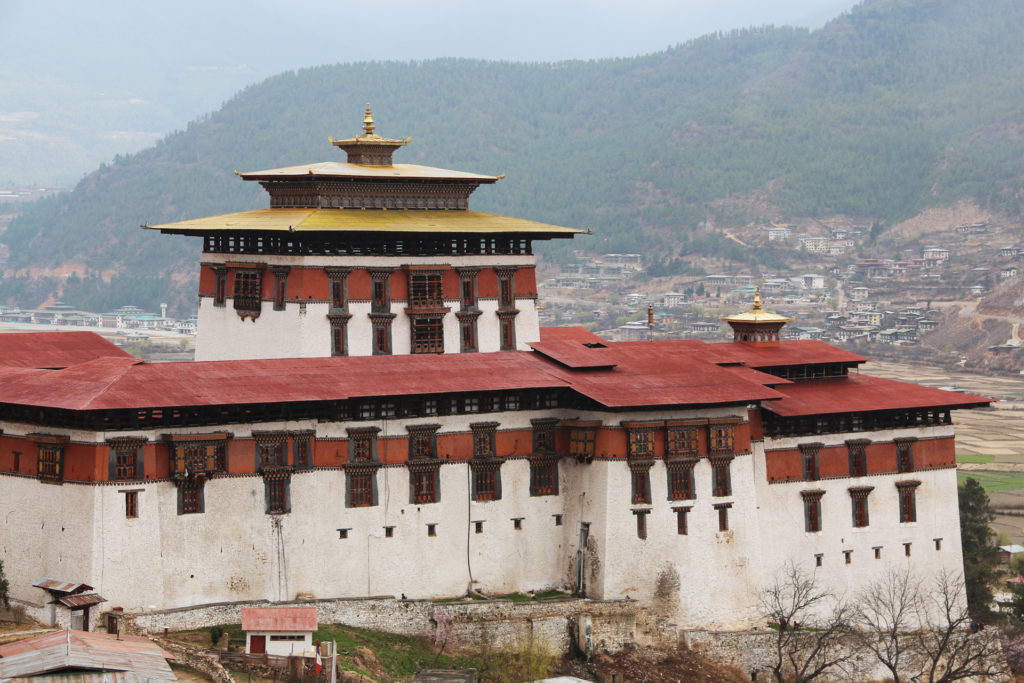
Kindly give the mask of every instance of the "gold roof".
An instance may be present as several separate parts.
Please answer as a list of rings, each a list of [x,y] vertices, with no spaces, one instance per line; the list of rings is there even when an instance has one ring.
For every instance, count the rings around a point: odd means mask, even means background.
[[[397,147],[405,145],[411,141],[411,137],[404,140],[384,138],[374,133],[375,127],[369,102],[367,103],[363,121],[363,126],[364,134],[356,137],[342,140],[335,140],[331,137],[327,138],[331,144],[343,148],[348,147],[366,145],[373,145],[391,147]]]
[[[787,323],[796,319],[784,316],[767,311],[762,308],[762,304],[758,287],[755,293],[754,303],[752,307],[748,312],[726,316],[719,316],[720,320],[731,323]]]
[[[492,176],[410,164],[395,164],[387,166],[375,166],[342,162],[322,162],[250,172],[234,172],[239,176],[247,180],[284,178],[291,179],[304,176],[319,177],[337,177],[379,179],[390,178],[439,180],[444,179],[473,181],[479,183],[494,183],[504,176]]]
[[[144,227],[170,233],[187,234],[201,234],[223,231],[366,232],[454,233],[485,234],[520,233],[568,237],[586,231],[580,229],[551,225],[517,218],[471,211],[352,209],[272,208],[233,213]]]

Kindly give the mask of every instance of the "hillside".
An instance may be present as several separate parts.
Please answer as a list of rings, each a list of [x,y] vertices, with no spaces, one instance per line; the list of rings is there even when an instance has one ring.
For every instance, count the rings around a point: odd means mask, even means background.
[[[395,160],[509,176],[474,195],[473,208],[595,230],[595,236],[543,249],[548,259],[565,259],[571,248],[656,254],[665,260],[700,249],[722,249],[723,241],[699,231],[707,227],[840,214],[883,227],[964,199],[1014,218],[1024,209],[1018,189],[1024,173],[1024,6],[1011,0],[869,0],[817,32],[770,27],[708,37],[640,58],[549,64],[440,60],[418,63],[364,63],[315,68],[281,74],[241,92],[221,109],[142,152],[98,168],[70,193],[31,205],[2,235],[11,255],[0,291],[0,302],[33,305],[57,293],[73,305],[99,310],[127,302],[151,308],[166,299],[179,314],[192,307],[198,244],[141,231],[137,226],[267,205],[260,187],[239,181],[231,172],[340,158],[324,139],[355,134],[364,102],[372,102],[381,134],[414,138]],[[729,243],[736,259],[757,262],[772,256]],[[64,285],[64,274],[79,273]]]

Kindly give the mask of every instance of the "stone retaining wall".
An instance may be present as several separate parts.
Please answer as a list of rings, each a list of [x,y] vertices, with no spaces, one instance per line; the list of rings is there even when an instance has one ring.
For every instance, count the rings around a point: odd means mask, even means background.
[[[192,607],[124,615],[124,632],[155,633],[202,628],[219,624],[240,623],[242,607],[317,606],[319,623],[334,623],[408,636],[428,636],[435,625],[434,609],[444,609],[453,617],[453,630],[450,643],[456,647],[474,647],[513,648],[538,638],[556,651],[567,652],[573,643],[574,625],[580,615],[591,615],[594,650],[614,652],[636,643],[636,623],[638,607],[635,601],[598,601],[581,599],[517,602],[506,600],[472,601],[439,604],[424,600],[399,600],[389,596],[360,599],[322,599],[284,602],[254,601],[209,604]]]

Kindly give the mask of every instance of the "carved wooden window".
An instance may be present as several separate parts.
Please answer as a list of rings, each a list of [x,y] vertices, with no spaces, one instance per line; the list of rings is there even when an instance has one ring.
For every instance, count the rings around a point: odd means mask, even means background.
[[[125,491],[125,515],[127,519],[138,518],[138,491]]]
[[[733,453],[735,449],[735,424],[711,424],[709,427],[709,438],[710,436],[709,450],[713,453]]]
[[[349,507],[368,507],[374,505],[374,487],[375,471],[347,471],[347,478]]]
[[[535,496],[554,495],[558,495],[558,464],[556,459],[539,459],[530,462],[530,495]]]
[[[343,356],[347,355],[347,323],[351,316],[348,314],[328,314],[328,320],[330,328],[331,342],[331,356]]]
[[[287,291],[287,280],[290,269],[288,266],[275,266],[271,268],[274,277],[274,310],[284,310],[285,306]]]
[[[145,439],[135,438],[115,438],[107,441],[110,448],[109,470],[108,478],[112,480],[128,481],[144,479],[142,445]]]
[[[395,314],[386,313],[384,314],[377,314],[371,313],[370,315],[373,337],[373,355],[388,355],[392,353],[391,336],[391,327]]]
[[[256,451],[258,466],[261,468],[276,468],[288,466],[287,439],[286,435],[282,434],[278,435],[272,435],[256,436]]]
[[[630,463],[631,481],[631,502],[634,504],[650,504],[651,502],[649,473],[652,463],[648,461],[644,462]]]
[[[819,454],[823,444],[817,443],[810,444],[799,444],[799,449],[801,453],[803,479],[807,481],[815,481],[820,478],[819,463]]]
[[[203,490],[203,480],[189,480],[180,483],[178,487],[178,514],[196,514],[203,513],[204,509]]]
[[[515,292],[514,279],[515,269],[507,270],[503,269],[498,271],[499,288],[499,309],[511,309],[515,308]]]
[[[416,504],[425,504],[437,502],[437,486],[436,486],[438,471],[435,467],[430,469],[411,470],[412,502]]]
[[[636,518],[637,532],[637,537],[642,540],[646,540],[647,536],[647,516],[651,510],[645,509],[641,510],[632,510],[633,513]]]
[[[63,478],[63,445],[39,445],[38,468],[39,478],[59,481]]]
[[[693,473],[696,460],[689,460],[687,461],[679,461],[667,463],[667,468],[669,495],[669,500],[688,500],[694,498],[694,477]]]
[[[825,492],[822,490],[811,490],[800,492],[804,502],[805,524],[805,532],[819,532],[822,530],[821,525],[821,499]]]
[[[376,436],[380,428],[372,427],[364,428],[351,429],[346,430],[349,438],[349,463],[369,463],[377,460],[376,453]]]
[[[195,437],[188,435],[170,435],[164,437],[170,444],[172,459],[172,474],[175,478],[216,473],[222,473],[227,471],[227,435]]]
[[[370,270],[372,299],[371,300],[371,311],[377,312],[389,313],[391,309],[390,294],[390,282],[391,270]]]
[[[912,472],[915,470],[913,456],[913,439],[898,439],[895,441],[897,452],[897,472],[902,473]]]
[[[540,454],[549,454],[554,453],[556,449],[555,436],[555,429],[558,422],[557,418],[543,418],[531,420],[533,453]]]
[[[718,511],[719,532],[729,531],[729,520],[728,513],[731,503],[724,504],[718,504],[713,507]]]
[[[904,481],[896,482],[896,486],[898,490],[899,504],[899,517],[900,523],[909,523],[916,522],[916,490],[921,482],[916,480],[912,481]]]
[[[414,316],[411,321],[411,353],[444,353],[444,342],[442,318],[438,316]]]
[[[330,303],[330,312],[335,314],[340,313],[347,312],[348,308],[347,285],[347,279],[350,269],[346,268],[329,267],[325,269],[328,278]]]
[[[515,322],[515,317],[504,312],[499,311],[498,315],[499,319],[500,333],[500,350],[505,351],[511,351],[516,349]]]
[[[436,435],[439,425],[433,424],[429,425],[410,425],[406,427],[409,434],[409,460],[424,459],[436,459],[437,455],[436,442]]]
[[[459,270],[460,282],[460,305],[463,310],[475,310],[477,307],[477,270]]]
[[[848,447],[849,473],[851,477],[867,476],[866,445],[870,442],[865,440],[852,440],[846,442]]]
[[[688,522],[687,515],[691,508],[689,507],[678,507],[673,509],[677,517],[677,535],[688,535]]]
[[[227,288],[227,271],[225,267],[212,267],[215,279],[214,292],[214,305],[223,306],[226,300]]]
[[[628,437],[628,456],[631,458],[649,458],[654,457],[654,435],[655,427],[627,427]]]
[[[713,496],[719,497],[731,495],[731,475],[730,468],[731,458],[715,458],[711,460],[712,472],[712,488]]]
[[[459,322],[460,332],[460,348],[461,352],[474,352],[478,350],[477,329],[477,321],[481,313],[478,311],[460,311],[455,314]]]
[[[442,273],[424,273],[412,271],[409,274],[409,306],[414,307],[443,307],[442,282]]]
[[[470,462],[472,477],[472,500],[477,501],[484,501],[499,500],[501,496],[500,461],[485,462]]]
[[[697,426],[668,426],[666,432],[666,456],[694,456],[698,454],[699,448],[699,435]]]
[[[258,316],[261,309],[262,269],[236,269],[234,276],[234,309],[243,316],[247,315]]]
[[[313,438],[312,434],[299,433],[294,436],[293,443],[293,464],[296,469],[307,469],[313,466],[312,449]]]
[[[574,456],[578,461],[585,462],[589,462],[593,460],[596,450],[596,439],[597,425],[592,426],[575,426],[571,428],[569,447],[570,455]]]
[[[496,435],[496,428],[499,423],[493,422],[486,423],[474,423],[470,425],[472,433],[473,445],[473,458],[486,458],[495,457],[496,451],[495,443]]]
[[[852,523],[854,527],[860,528],[867,527],[869,523],[868,496],[874,487],[850,487],[849,492],[851,497],[852,513]]]
[[[289,500],[289,488],[290,480],[287,478],[278,478],[265,480],[266,510],[267,514],[284,514],[290,511]]]

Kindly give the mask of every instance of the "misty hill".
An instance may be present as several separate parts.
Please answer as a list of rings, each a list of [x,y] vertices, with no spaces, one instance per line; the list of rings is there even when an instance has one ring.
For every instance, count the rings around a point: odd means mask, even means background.
[[[473,195],[472,208],[594,230],[596,236],[574,240],[574,248],[676,255],[709,241],[696,230],[704,220],[741,226],[769,215],[814,216],[842,214],[887,224],[964,198],[1017,217],[1022,211],[1019,189],[1024,168],[1024,5],[1012,0],[871,0],[817,31],[765,28],[706,37],[653,55],[628,59],[540,64],[440,60],[418,63],[367,63],[315,68],[281,74],[242,91],[221,109],[142,152],[101,167],[68,194],[31,205],[1,237],[11,247],[10,267],[35,276],[6,277],[0,287],[0,299],[31,306],[59,289],[56,274],[76,263],[88,273],[67,283],[61,296],[71,304],[98,310],[125,302],[150,307],[165,299],[180,311],[194,300],[198,243],[140,230],[137,226],[268,205],[262,190],[231,173],[341,158],[325,139],[357,134],[364,102],[372,102],[380,134],[414,139],[395,156],[397,161],[509,176]],[[571,245],[559,244],[543,252],[552,259],[564,256]]]

